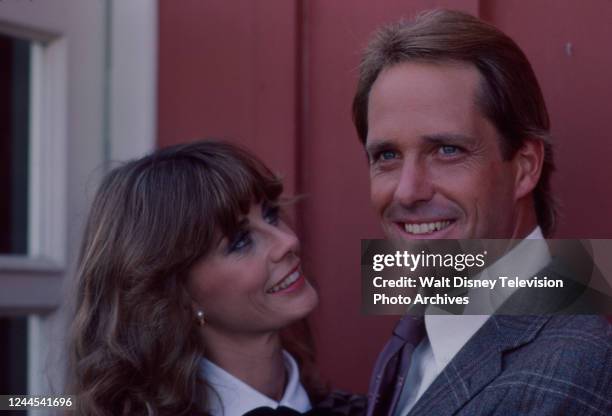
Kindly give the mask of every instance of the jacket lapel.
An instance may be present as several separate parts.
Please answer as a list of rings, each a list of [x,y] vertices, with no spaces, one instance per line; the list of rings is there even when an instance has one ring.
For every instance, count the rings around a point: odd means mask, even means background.
[[[466,344],[433,382],[411,410],[410,415],[452,415],[490,383],[499,375],[502,369],[502,354],[506,351],[531,342],[542,327],[551,318],[548,316],[491,316],[473,337]]]

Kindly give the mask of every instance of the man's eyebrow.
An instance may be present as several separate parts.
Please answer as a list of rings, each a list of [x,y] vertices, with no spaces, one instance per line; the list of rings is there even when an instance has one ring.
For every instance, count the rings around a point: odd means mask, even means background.
[[[436,133],[422,136],[423,140],[431,144],[444,145],[449,145],[458,144],[467,145],[475,143],[479,140],[475,137],[459,133]]]
[[[467,145],[475,143],[479,140],[475,137],[460,133],[453,133],[449,132],[447,133],[438,133],[428,134],[421,136],[422,140],[430,144],[439,145]],[[376,139],[366,143],[365,150],[370,157],[385,150],[393,149],[397,147],[395,141],[387,139]]]
[[[396,146],[394,142],[386,139],[376,140],[372,142],[367,142],[365,148],[367,154],[370,157],[384,150],[387,150],[391,148],[395,148]]]

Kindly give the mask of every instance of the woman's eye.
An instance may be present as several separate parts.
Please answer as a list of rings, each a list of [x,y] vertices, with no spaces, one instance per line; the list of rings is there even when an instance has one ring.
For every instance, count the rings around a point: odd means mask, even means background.
[[[274,225],[278,225],[278,224],[280,220],[280,208],[277,206],[269,206],[271,207],[266,207],[264,211],[264,219],[270,224]]]
[[[244,249],[249,246],[252,242],[250,232],[246,231],[240,231],[237,235],[232,241],[229,247],[229,253],[233,252],[240,251]]]

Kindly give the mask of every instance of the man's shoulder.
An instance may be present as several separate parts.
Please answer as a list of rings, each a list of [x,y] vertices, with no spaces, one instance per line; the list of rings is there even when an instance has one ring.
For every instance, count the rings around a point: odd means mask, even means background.
[[[555,316],[550,318],[543,326],[532,342],[537,346],[555,347],[564,350],[579,352],[583,351],[592,353],[599,352],[609,352],[612,348],[612,326],[603,316],[587,315],[568,315],[566,316]]]
[[[564,330],[573,331],[577,329],[586,332],[593,332],[597,335],[608,338],[612,336],[611,323],[604,317],[600,315],[561,315],[551,317],[544,327],[545,330]]]
[[[612,365],[612,326],[604,317],[591,315],[551,316],[534,336],[531,341],[520,347],[507,352],[507,364],[517,364],[526,365],[545,362],[555,362],[556,371],[564,367],[571,367],[578,364],[582,366],[593,364],[594,369]],[[599,359],[604,360],[595,363]]]
[[[531,391],[546,395],[549,399],[556,398],[561,400],[570,399],[597,409],[610,408],[609,394],[612,387],[612,326],[605,318],[597,316],[577,315],[551,317],[530,342],[514,350],[507,351],[503,358],[503,370],[499,377],[486,389],[489,391],[499,389],[506,391]]]
[[[612,327],[604,318],[595,316],[519,316],[493,315],[447,366],[442,377],[438,377],[413,409],[415,415],[434,414],[441,409],[461,409],[458,414],[472,415],[489,414],[503,415],[612,414],[612,402],[609,398],[612,387]],[[453,392],[446,401],[440,401],[440,395],[448,390]]]
[[[503,402],[507,412],[500,411],[499,414],[579,414],[608,414],[612,409],[612,401],[609,397],[612,386],[612,327],[606,319],[598,316],[576,315],[550,317],[532,337],[530,341],[507,350],[502,355],[501,372],[482,392],[490,403]],[[522,324],[526,323],[524,317],[516,320]],[[534,317],[534,323],[542,317]]]

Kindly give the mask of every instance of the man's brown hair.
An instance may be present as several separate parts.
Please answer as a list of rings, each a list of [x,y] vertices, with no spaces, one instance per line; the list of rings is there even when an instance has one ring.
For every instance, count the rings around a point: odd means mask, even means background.
[[[418,15],[415,19],[391,24],[380,29],[370,41],[365,51],[360,65],[359,78],[352,109],[354,123],[361,142],[365,144],[368,132],[368,101],[371,88],[381,71],[396,64],[413,61],[435,63],[465,63],[473,65],[480,71],[481,78],[476,104],[485,117],[495,126],[503,139],[500,144],[502,155],[506,160],[511,159],[527,140],[537,140],[543,142],[545,154],[541,176],[533,194],[538,223],[545,236],[550,236],[554,229],[556,221],[556,204],[550,189],[550,178],[554,167],[552,146],[549,132],[550,122],[543,96],[534,72],[526,57],[513,40],[493,26],[463,12],[446,10],[433,10]]]

